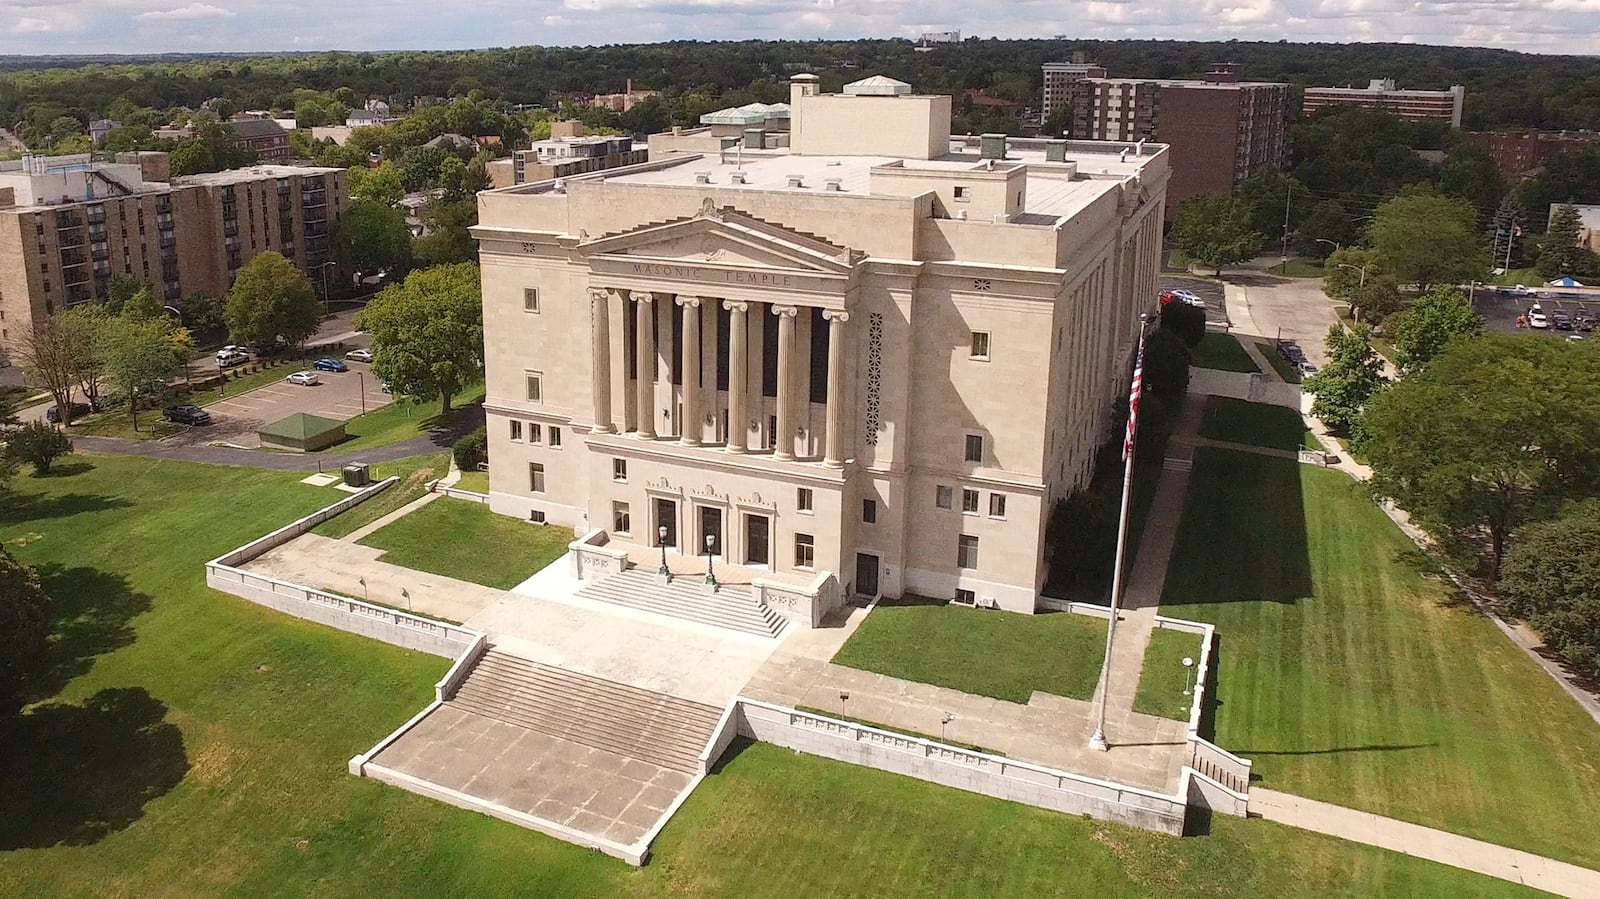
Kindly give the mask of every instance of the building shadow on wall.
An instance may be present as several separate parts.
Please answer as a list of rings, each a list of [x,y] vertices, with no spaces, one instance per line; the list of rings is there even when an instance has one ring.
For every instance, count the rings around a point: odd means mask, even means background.
[[[90,845],[140,819],[147,804],[179,784],[189,768],[181,730],[164,720],[168,708],[139,687],[101,690],[79,705],[61,703],[36,707],[26,714],[0,720],[0,850]]]

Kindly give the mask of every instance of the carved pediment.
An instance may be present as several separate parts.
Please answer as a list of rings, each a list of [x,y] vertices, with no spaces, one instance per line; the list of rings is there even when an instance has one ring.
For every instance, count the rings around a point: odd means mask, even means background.
[[[581,241],[577,248],[584,256],[602,256],[616,259],[765,268],[838,275],[846,273],[864,254],[731,211],[707,208],[693,218],[670,223],[647,226],[597,239]]]

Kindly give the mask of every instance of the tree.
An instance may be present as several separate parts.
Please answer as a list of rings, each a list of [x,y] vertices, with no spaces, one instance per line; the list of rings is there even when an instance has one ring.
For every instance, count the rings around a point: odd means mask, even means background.
[[[103,362],[105,376],[127,399],[134,430],[138,431],[137,410],[140,397],[155,394],[165,389],[167,379],[180,362],[173,350],[166,322],[155,319],[134,319],[118,317],[97,333],[96,352]]]
[[[384,205],[393,205],[405,196],[405,189],[398,171],[394,163],[385,161],[376,168],[370,169],[363,167],[349,169],[349,188],[352,199],[380,203]]]
[[[1589,347],[1496,332],[1488,332],[1452,342],[1423,369],[1375,396],[1364,413],[1359,446],[1374,470],[1373,490],[1403,506],[1454,552],[1464,556],[1485,555],[1490,575],[1497,575],[1509,535],[1532,514],[1554,510],[1564,499],[1592,494],[1600,466],[1600,447],[1592,437],[1600,431],[1600,398],[1591,387],[1600,379],[1600,356]]]
[[[1369,234],[1373,249],[1382,267],[1401,284],[1414,284],[1424,290],[1436,284],[1457,284],[1482,276],[1488,269],[1487,255],[1477,239],[1476,215],[1472,206],[1465,201],[1429,193],[1411,193],[1385,202],[1376,210]]]
[[[354,200],[345,214],[335,226],[333,242],[337,256],[348,268],[363,274],[387,272],[393,275],[404,275],[410,266],[412,237],[403,212],[386,204],[362,198]]]
[[[8,432],[5,449],[6,454],[18,463],[27,463],[32,466],[36,476],[47,476],[55,459],[74,450],[72,442],[65,432],[48,423],[35,421]]]
[[[413,249],[416,265],[429,267],[477,261],[477,243],[468,230],[477,223],[477,198],[469,196],[457,202],[432,201],[425,207],[422,217],[427,232],[414,242]]]
[[[192,331],[204,332],[222,328],[225,324],[223,304],[218,299],[203,291],[195,291],[183,300],[181,307],[183,318]]]
[[[1185,200],[1180,206],[1177,218],[1169,236],[1175,246],[1197,263],[1220,272],[1223,267],[1254,258],[1261,248],[1264,238],[1250,226],[1250,209],[1231,197],[1200,195]]]
[[[112,313],[120,314],[125,303],[142,289],[146,289],[147,285],[137,279],[127,275],[118,274],[113,276],[109,279],[105,292],[105,304]]]
[[[1310,412],[1337,432],[1348,433],[1360,417],[1363,407],[1383,387],[1382,362],[1370,345],[1371,332],[1365,325],[1356,325],[1353,331],[1336,324],[1330,327],[1325,341],[1330,360],[1327,365],[1304,381],[1302,389],[1316,394]]]
[[[220,167],[210,149],[205,143],[197,139],[190,139],[173,148],[169,156],[170,171],[173,176],[179,176],[218,171]]]
[[[1405,374],[1412,374],[1438,355],[1451,340],[1474,335],[1483,330],[1483,320],[1473,309],[1459,290],[1451,287],[1438,287],[1426,294],[1401,315],[1399,325],[1395,331],[1398,365]]]
[[[1498,587],[1508,612],[1528,622],[1575,670],[1592,677],[1600,676],[1600,501],[1591,500],[1573,505],[1556,519],[1532,523],[1518,531],[1516,541],[1506,555]]]
[[[4,642],[7,651],[0,653],[0,715],[12,715],[20,709],[30,682],[37,678],[48,663],[48,644],[50,633],[50,601],[35,571],[15,559],[0,543],[0,641]]]
[[[67,321],[59,317],[48,317],[38,321],[22,338],[17,353],[18,362],[25,373],[49,391],[63,423],[70,426],[72,410],[72,390],[78,383],[78,370],[76,337]]]
[[[1309,190],[1298,180],[1274,168],[1266,168],[1239,183],[1237,194],[1239,201],[1250,209],[1250,227],[1275,245],[1280,244],[1284,237],[1287,212],[1288,233],[1292,234],[1312,209],[1315,199]]]
[[[1571,205],[1564,204],[1556,207],[1551,214],[1549,223],[1536,264],[1539,275],[1544,279],[1553,280],[1565,275],[1579,274],[1587,275],[1594,269],[1593,252],[1580,245],[1582,220],[1578,210]]]
[[[1358,246],[1345,246],[1327,257],[1325,261],[1324,292],[1330,297],[1354,305],[1359,288],[1383,276],[1383,270],[1374,252]]]
[[[166,310],[147,286],[142,286],[124,303],[118,311],[119,316],[135,319],[159,319],[166,316]]]
[[[99,409],[103,374],[103,361],[98,353],[97,333],[116,318],[102,305],[81,305],[61,312],[57,319],[69,328],[72,341],[70,348],[74,360],[76,381],[91,409]]]
[[[483,330],[481,290],[478,267],[472,264],[453,264],[413,272],[401,283],[383,289],[358,316],[358,324],[371,333],[374,352],[372,371],[398,392],[426,399],[440,397],[442,412],[450,412],[452,396],[467,382],[483,374]]]
[[[301,343],[314,334],[320,325],[322,309],[305,274],[279,253],[268,251],[254,257],[240,269],[227,299],[224,316],[231,338],[235,343],[268,347],[273,346],[280,340],[293,344]]]
[[[1158,396],[1174,407],[1180,403],[1187,389],[1190,375],[1191,352],[1185,340],[1172,331],[1163,327],[1155,330],[1146,340],[1143,363],[1144,390]]]
[[[1296,252],[1303,257],[1324,261],[1334,252],[1357,242],[1360,236],[1354,220],[1342,204],[1332,199],[1316,204],[1299,224],[1295,240]]]
[[[1195,348],[1205,337],[1207,316],[1204,308],[1179,301],[1173,300],[1160,307],[1160,329],[1170,331],[1179,336],[1188,347]]]

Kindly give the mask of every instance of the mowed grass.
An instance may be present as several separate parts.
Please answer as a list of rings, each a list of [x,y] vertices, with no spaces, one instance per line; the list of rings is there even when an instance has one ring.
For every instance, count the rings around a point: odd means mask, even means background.
[[[1199,634],[1158,627],[1153,632],[1146,650],[1134,702],[1134,712],[1184,721],[1189,721],[1193,700],[1193,679],[1200,662],[1202,639]],[[1184,658],[1192,659],[1193,665],[1185,667]]]
[[[1192,349],[1191,364],[1196,367],[1236,372],[1254,373],[1260,370],[1252,358],[1239,342],[1237,338],[1230,334],[1208,330],[1199,344]]]
[[[461,473],[459,480],[454,486],[458,489],[485,494],[489,493],[489,474],[485,471],[467,471]]]
[[[458,416],[466,414],[466,408],[481,403],[486,395],[483,383],[477,383],[463,388],[452,397],[452,412],[448,415],[441,413],[438,401],[419,404],[406,397],[398,397],[388,405],[348,420],[345,427],[347,439],[324,451],[341,453],[364,450],[391,445],[450,425]]]
[[[425,495],[428,483],[444,476],[448,470],[450,456],[446,451],[372,465],[370,471],[375,482],[397,475],[401,480],[350,510],[324,522],[313,529],[313,533],[330,538],[342,538]]]
[[[1299,370],[1279,353],[1272,343],[1256,342],[1257,348],[1284,382],[1298,384],[1302,382],[1302,376]]]
[[[1213,439],[1296,452],[1303,445],[1313,449],[1322,449],[1321,443],[1305,426],[1303,418],[1297,410],[1270,404],[1254,403],[1227,397],[1209,397],[1200,429],[1201,436]]]
[[[1600,867],[1600,843],[1593,823],[1600,819],[1600,727],[1486,619],[1432,574],[1433,566],[1346,475],[1253,454],[1202,448],[1198,453],[1166,583],[1162,613],[1215,623],[1219,636],[1215,736],[1217,743],[1252,760],[1263,786],[1365,810],[1593,867]]]
[[[1106,624],[1102,618],[1066,613],[1021,615],[916,599],[880,602],[832,659],[836,664],[1023,704],[1035,690],[1071,698],[1088,699],[1093,693],[1102,663]]]
[[[31,713],[0,727],[0,895],[35,897],[122,896],[604,896],[979,896],[1064,894],[1243,896],[1328,895],[1527,896],[1520,886],[1259,821],[1216,820],[1208,837],[1181,840],[1057,814],[768,746],[744,747],[703,783],[658,840],[652,865],[638,870],[590,851],[347,773],[346,763],[420,708],[449,662],[295,619],[205,588],[203,560],[324,504],[329,492],[294,483],[298,475],[119,457],[89,457],[60,477],[17,479],[18,499],[0,507],[0,543],[40,571],[61,598],[51,676]]]
[[[574,538],[573,530],[555,525],[539,525],[491,512],[486,504],[443,496],[409,513],[365,537],[360,543],[385,550],[381,561],[504,590],[514,587],[564,554]]]

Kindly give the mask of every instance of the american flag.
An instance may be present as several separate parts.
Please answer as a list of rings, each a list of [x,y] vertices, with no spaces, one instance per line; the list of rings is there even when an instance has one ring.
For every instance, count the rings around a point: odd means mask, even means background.
[[[1135,438],[1139,405],[1142,389],[1144,338],[1143,328],[1140,337],[1130,392],[1128,420],[1122,459],[1125,463],[1134,451]]]

